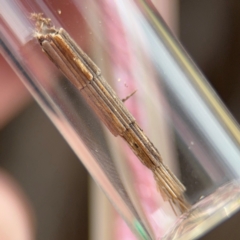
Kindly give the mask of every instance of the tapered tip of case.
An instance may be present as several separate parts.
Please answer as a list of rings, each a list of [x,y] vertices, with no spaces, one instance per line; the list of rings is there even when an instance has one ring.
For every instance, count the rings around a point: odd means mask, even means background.
[[[160,166],[156,168],[153,172],[154,173],[154,177],[158,186],[158,188],[164,200],[169,201],[170,204],[174,212],[176,213],[175,209],[179,209],[180,212],[183,213],[187,211],[190,207],[190,205],[186,200],[184,196],[185,187],[182,184],[162,163]]]

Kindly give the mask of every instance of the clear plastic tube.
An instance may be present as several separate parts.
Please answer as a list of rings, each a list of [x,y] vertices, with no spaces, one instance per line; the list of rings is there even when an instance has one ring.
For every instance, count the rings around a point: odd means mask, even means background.
[[[106,0],[96,1],[82,1],[70,0],[63,3],[56,1],[1,0],[1,51],[19,75],[26,86],[65,138],[94,178],[131,228],[140,237],[146,239],[186,239],[186,235],[195,238],[223,220],[227,215],[220,214],[222,209],[228,210],[228,216],[239,210],[239,187],[240,133],[237,125],[199,71],[189,58],[180,45],[169,32],[162,20],[148,1],[110,1]],[[151,172],[138,163],[130,151],[121,140],[112,137],[99,121],[77,91],[59,72],[41,51],[39,45],[33,35],[34,23],[29,17],[31,12],[41,12],[51,19],[56,27],[62,26],[73,38],[94,60],[102,70],[104,75],[122,99],[137,89],[136,94],[125,103],[149,137],[160,151],[165,162],[187,187],[186,196],[193,207],[189,212],[177,219],[155,188]],[[188,229],[190,221],[192,225]]]

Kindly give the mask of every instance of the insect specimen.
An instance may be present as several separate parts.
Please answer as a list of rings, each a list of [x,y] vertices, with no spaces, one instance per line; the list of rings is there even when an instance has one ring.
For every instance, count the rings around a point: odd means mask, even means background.
[[[134,118],[126,108],[122,100],[118,97],[114,91],[103,77],[100,70],[96,65],[80,48],[63,28],[57,29],[51,25],[51,19],[43,17],[43,14],[38,14],[34,13],[30,16],[35,20],[36,24],[35,36],[38,40],[42,48],[51,60],[61,71],[67,78],[79,91],[96,114],[111,132],[115,136],[121,136],[129,145],[132,150],[142,163],[152,171],[158,187],[164,199],[169,201],[172,206],[175,205],[182,212],[186,211],[189,206],[183,195],[185,188],[172,172],[164,165],[161,157],[158,151],[136,122]]]

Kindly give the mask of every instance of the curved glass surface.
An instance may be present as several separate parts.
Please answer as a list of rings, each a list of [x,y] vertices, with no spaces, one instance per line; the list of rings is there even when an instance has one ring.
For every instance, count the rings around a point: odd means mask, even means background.
[[[98,184],[103,190],[132,230],[142,239],[169,239],[166,234],[173,234],[170,230],[173,226],[175,239],[182,237],[182,231],[176,230],[181,222],[158,192],[151,172],[139,163],[135,156],[121,139],[113,137],[101,123],[75,88],[58,70],[45,55],[34,36],[34,23],[30,18],[31,12],[42,13],[51,20],[56,27],[63,27],[81,47],[96,63],[100,67],[105,78],[115,90],[122,100],[133,92],[137,91],[125,104],[149,137],[160,151],[164,161],[179,178],[186,187],[186,199],[195,207],[210,196],[220,199],[227,189],[231,192],[230,182],[240,177],[240,133],[239,128],[200,72],[190,59],[179,43],[171,34],[158,14],[149,1],[133,0],[114,1],[104,0],[95,1],[91,0],[46,1],[18,0],[0,0],[1,52],[11,64],[29,90],[62,134]],[[220,209],[211,208],[215,201],[208,201],[208,206],[204,205],[206,210],[213,209],[212,214]],[[223,215],[209,227],[222,221]],[[201,227],[201,233],[210,229]],[[198,229],[198,224],[194,224],[194,229]],[[239,208],[238,203],[232,212]],[[237,204],[239,197],[236,193]],[[184,216],[191,216],[187,212]],[[204,217],[205,223],[209,219]],[[193,231],[192,227],[187,231]]]

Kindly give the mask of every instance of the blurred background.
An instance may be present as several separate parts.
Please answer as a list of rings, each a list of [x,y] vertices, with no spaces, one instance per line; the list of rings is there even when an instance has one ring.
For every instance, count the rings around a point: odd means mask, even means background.
[[[18,230],[25,236],[31,236],[23,239],[53,240],[58,239],[95,239],[90,230],[91,196],[92,183],[85,169],[59,133],[37,104],[36,104],[6,61],[0,55],[0,171],[0,237],[1,235],[1,228],[12,229],[20,223]],[[208,0],[196,1],[184,0],[180,1],[172,0],[155,0],[154,3],[188,52],[205,75],[216,92],[239,123],[240,119],[240,31],[240,2],[236,0]],[[6,218],[11,211],[15,214],[16,218]],[[1,238],[4,239],[19,239],[13,236],[12,238]]]

